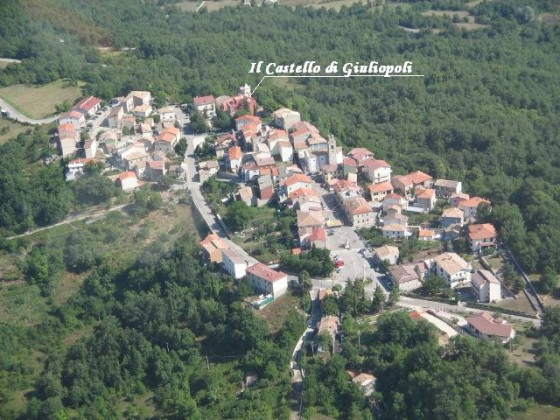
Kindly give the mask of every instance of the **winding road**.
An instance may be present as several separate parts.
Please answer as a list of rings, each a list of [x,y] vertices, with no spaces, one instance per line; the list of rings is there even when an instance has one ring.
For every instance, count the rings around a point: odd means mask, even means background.
[[[0,107],[9,112],[9,116],[8,118],[19,122],[28,124],[37,125],[41,125],[50,123],[57,120],[60,115],[57,115],[41,119],[32,119],[24,115],[7,102],[0,97]]]

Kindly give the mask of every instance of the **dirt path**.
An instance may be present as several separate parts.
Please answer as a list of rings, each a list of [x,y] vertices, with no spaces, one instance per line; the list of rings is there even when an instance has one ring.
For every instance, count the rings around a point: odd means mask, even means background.
[[[51,229],[55,227],[82,220],[89,218],[93,218],[98,219],[105,217],[107,213],[124,208],[127,204],[121,204],[107,209],[87,212],[74,215],[68,217],[64,220],[58,223],[51,225],[28,231],[24,233],[7,238],[9,240],[31,235],[42,231]]]

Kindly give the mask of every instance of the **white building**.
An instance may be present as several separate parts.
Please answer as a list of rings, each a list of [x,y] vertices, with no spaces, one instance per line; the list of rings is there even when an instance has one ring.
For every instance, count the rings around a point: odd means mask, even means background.
[[[408,232],[407,227],[400,224],[389,224],[382,227],[383,238],[394,239],[403,239],[407,237]]]
[[[369,180],[375,184],[379,183],[390,182],[392,173],[391,166],[387,162],[383,160],[373,159],[364,159],[363,162],[363,170]]]
[[[176,118],[176,116],[175,109],[171,107],[164,107],[166,108],[161,108],[158,112],[160,116],[160,120],[163,122],[175,122]]]
[[[236,279],[240,279],[246,275],[247,265],[248,267],[247,261],[236,251],[232,249],[223,249],[222,252],[222,261],[224,269],[233,277]]]
[[[247,276],[254,288],[267,294],[273,293],[274,298],[277,298],[285,293],[288,287],[287,280],[287,276],[285,273],[271,269],[262,263],[258,263],[246,269],[247,271]]]
[[[274,119],[274,125],[283,129],[287,131],[291,129],[293,125],[301,121],[301,116],[299,112],[291,110],[287,108],[280,108],[273,113]]]
[[[481,269],[472,274],[472,289],[477,298],[481,302],[496,302],[502,299],[501,283],[490,271]]]
[[[194,98],[193,104],[195,110],[205,115],[209,118],[212,118],[216,116],[216,112],[215,99],[213,95],[209,95],[205,96],[199,97]]]
[[[458,286],[467,285],[471,285],[471,270],[472,268],[470,264],[458,255],[455,253],[447,252],[437,256],[433,260],[432,272],[437,275],[443,277],[446,281],[449,287],[454,288]]]
[[[399,249],[394,246],[384,245],[386,246],[379,247],[374,249],[374,254],[376,258],[379,262],[384,261],[391,265],[397,264],[399,256]]]

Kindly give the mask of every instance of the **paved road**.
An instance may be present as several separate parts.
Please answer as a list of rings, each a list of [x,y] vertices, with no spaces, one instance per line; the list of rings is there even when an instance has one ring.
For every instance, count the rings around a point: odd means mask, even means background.
[[[46,118],[40,119],[32,119],[24,115],[17,110],[4,100],[0,98],[0,108],[7,110],[10,114],[9,118],[20,122],[35,125],[41,125],[50,123],[54,121],[58,118],[58,115]]]
[[[251,265],[258,263],[258,260],[251,256],[243,249],[238,245],[229,239],[221,224],[217,219],[205,199],[200,189],[202,184],[197,180],[196,162],[194,156],[194,149],[192,139],[199,136],[186,135],[188,146],[184,161],[182,165],[186,171],[186,185],[193,203],[196,207],[210,229],[213,232],[222,238],[228,243],[229,247],[241,255]],[[188,117],[180,111],[176,111],[179,124],[183,127],[184,132],[188,121]]]
[[[31,235],[42,231],[51,229],[55,227],[82,220],[86,219],[91,218],[99,219],[105,217],[107,213],[124,208],[128,204],[121,204],[107,209],[90,211],[69,216],[64,220],[58,223],[51,225],[28,231],[24,233],[7,238],[9,240]]]
[[[475,314],[489,311],[463,306],[457,306],[426,300],[401,296],[397,305],[401,307],[410,309],[423,308],[427,308],[435,310],[443,310],[447,312],[465,312]],[[505,317],[524,322],[532,322],[535,326],[540,327],[541,323],[541,320],[532,318],[513,315],[504,314]]]

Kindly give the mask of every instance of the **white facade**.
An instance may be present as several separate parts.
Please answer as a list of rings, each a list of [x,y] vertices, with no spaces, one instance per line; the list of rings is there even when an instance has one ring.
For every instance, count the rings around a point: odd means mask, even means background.
[[[287,274],[273,270],[261,263],[258,263],[247,270],[247,277],[255,289],[268,294],[272,293],[275,299],[284,294],[288,288],[288,283]]]
[[[236,279],[240,279],[246,275],[247,263],[236,251],[229,249],[222,251],[222,259],[223,267],[230,275]]]
[[[390,224],[388,225],[387,225],[382,228],[383,236],[384,238],[395,239],[402,239],[406,237],[407,229],[405,226],[394,224]]]

